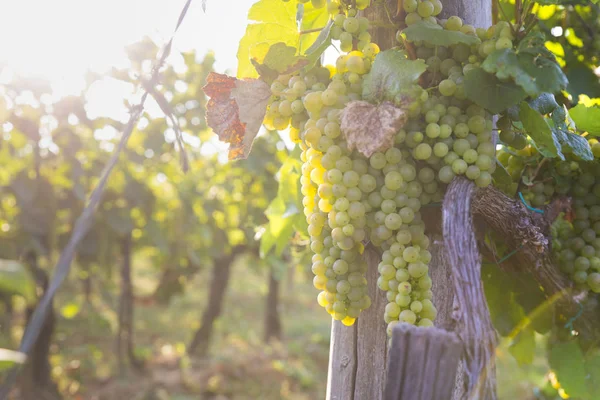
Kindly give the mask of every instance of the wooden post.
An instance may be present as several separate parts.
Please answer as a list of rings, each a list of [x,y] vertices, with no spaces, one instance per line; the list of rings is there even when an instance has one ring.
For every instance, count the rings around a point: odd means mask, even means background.
[[[386,332],[386,325],[383,319],[384,311],[387,301],[383,292],[377,288],[376,283],[378,277],[377,266],[381,257],[375,249],[368,248],[365,255],[369,268],[367,274],[369,285],[369,294],[374,302],[368,310],[363,311],[354,326],[348,328],[335,320],[332,325],[327,392],[327,400],[392,400],[385,396],[385,381],[387,372],[388,342]],[[444,259],[444,248],[441,239],[433,239],[431,249],[433,257],[430,267],[434,284],[434,302],[445,300],[444,304],[437,304],[438,312],[436,327],[451,330],[453,305],[453,296],[446,294],[438,296],[435,289],[449,285],[448,272],[449,266],[439,261]],[[461,17],[464,21],[477,27],[489,27],[492,22],[492,0],[443,0],[444,9],[442,19],[454,15]],[[387,16],[396,14],[397,0],[385,0],[385,2],[372,2],[372,6],[365,10],[365,16],[371,20],[383,23],[371,32],[374,41],[384,50],[395,45],[395,30],[383,27],[390,22]],[[405,334],[404,338],[397,339],[392,351],[396,354],[396,345],[405,348],[432,348],[434,341],[447,339],[432,339],[429,335],[435,336],[440,333],[440,329],[429,329],[430,333],[423,333],[427,339],[419,338],[422,344],[406,344],[406,340],[417,340],[414,334]],[[415,397],[411,395],[402,399],[460,399],[465,395],[460,382],[450,395],[441,395],[437,397]],[[447,362],[444,372],[454,373],[461,370],[460,363],[452,361],[454,356],[446,353],[440,353],[440,366],[442,358]],[[429,359],[425,355],[421,355],[420,362],[426,365]],[[438,389],[436,384],[436,393],[441,393],[446,387]],[[462,346],[454,349],[462,352]],[[453,333],[444,333],[452,338]],[[435,378],[428,382],[433,385]],[[444,378],[447,382],[453,377]],[[457,382],[461,380],[459,375]]]
[[[356,400],[361,399],[378,400],[382,399],[384,386],[386,364],[387,344],[388,340],[386,330],[387,325],[383,319],[383,315],[387,302],[384,292],[378,289],[376,284],[378,276],[377,267],[380,257],[379,253],[372,247],[367,247],[364,254],[369,266],[367,277],[369,294],[372,300],[372,306],[363,312],[353,327],[347,327],[338,321],[333,321],[331,338],[327,396],[327,400]]]
[[[455,334],[441,329],[434,328],[424,329],[406,324],[398,324],[393,329],[384,400],[436,400],[452,398],[459,360],[463,352],[463,344]]]

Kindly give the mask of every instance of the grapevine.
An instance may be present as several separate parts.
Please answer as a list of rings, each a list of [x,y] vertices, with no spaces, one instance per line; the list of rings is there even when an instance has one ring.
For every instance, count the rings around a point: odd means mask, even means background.
[[[336,319],[349,326],[371,302],[367,292],[366,265],[360,256],[367,241],[382,251],[377,286],[385,292],[388,301],[384,316],[389,332],[394,324],[400,322],[432,327],[437,311],[432,302],[432,282],[427,269],[432,256],[428,249],[430,243],[421,214],[421,206],[442,201],[446,185],[457,175],[464,175],[482,188],[490,185],[495,167],[495,149],[492,132],[492,115],[483,108],[468,100],[465,93],[464,76],[468,71],[479,66],[492,51],[512,47],[514,36],[509,23],[501,23],[487,30],[474,28],[457,17],[441,20],[436,18],[443,9],[440,1],[403,1],[406,26],[412,26],[422,21],[450,32],[461,32],[460,40],[445,46],[423,40],[411,41],[399,30],[397,37],[401,48],[397,50],[405,60],[424,60],[427,69],[417,82],[392,99],[396,105],[405,107],[409,120],[397,131],[394,145],[366,157],[358,151],[351,151],[340,127],[340,114],[349,102],[362,100],[364,80],[380,52],[378,44],[371,42],[368,19],[357,15],[369,2],[347,5],[333,1],[327,6],[332,18],[331,38],[339,41],[343,54],[338,57],[334,66],[316,67],[296,74],[279,76],[271,86],[273,96],[266,113],[265,122],[268,128],[282,130],[290,127],[290,137],[302,147],[302,195],[313,259],[314,286],[319,290],[318,302]],[[313,1],[315,8],[321,3]]]

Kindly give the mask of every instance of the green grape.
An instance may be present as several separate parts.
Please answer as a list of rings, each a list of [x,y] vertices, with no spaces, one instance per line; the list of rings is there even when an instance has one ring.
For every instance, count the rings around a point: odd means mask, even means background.
[[[418,15],[423,18],[426,18],[432,15],[434,11],[434,6],[431,2],[427,0],[423,0],[418,4],[417,9]]]
[[[452,164],[452,170],[455,174],[460,175],[465,174],[468,167],[468,165],[465,161],[461,159],[456,159]]]
[[[433,14],[431,15],[435,16],[439,15],[441,13],[443,6],[441,1],[439,0],[433,0],[431,1],[434,7]]]
[[[404,0],[402,4],[404,9],[407,13],[411,13],[417,11],[418,5],[418,0]]]
[[[353,17],[347,17],[343,23],[344,30],[349,33],[354,33],[358,31],[360,26],[359,20],[357,18]]]
[[[370,6],[370,4],[371,0],[356,0],[356,6],[358,10],[363,10]]]
[[[501,37],[496,41],[495,46],[495,50],[509,49],[513,47],[513,45],[511,39],[507,37]]]
[[[468,167],[465,173],[466,177],[472,180],[475,180],[480,177],[481,173],[480,169],[476,166],[474,165],[472,165]]]
[[[441,81],[438,87],[439,92],[444,96],[452,96],[456,92],[456,88],[457,88],[456,84],[453,80],[449,79],[446,79]]]
[[[406,15],[405,19],[405,22],[407,26],[410,26],[418,22],[422,19],[416,12],[410,12]]]
[[[459,31],[463,24],[462,19],[456,16],[451,16],[447,21],[445,27],[445,29],[453,31]]]
[[[430,145],[426,143],[422,143],[417,146],[415,150],[414,155],[417,160],[425,160],[431,157],[432,151],[432,149]]]

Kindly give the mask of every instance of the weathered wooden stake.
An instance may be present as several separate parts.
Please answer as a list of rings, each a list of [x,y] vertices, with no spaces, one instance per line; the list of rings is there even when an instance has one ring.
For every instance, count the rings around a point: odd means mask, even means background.
[[[398,324],[393,329],[384,399],[389,400],[440,400],[452,398],[459,361],[463,351],[463,344],[455,334],[441,329],[433,328],[425,329],[406,324]]]

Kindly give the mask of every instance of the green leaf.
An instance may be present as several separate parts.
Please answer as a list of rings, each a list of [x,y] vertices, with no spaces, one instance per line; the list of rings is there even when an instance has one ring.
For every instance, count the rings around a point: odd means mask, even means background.
[[[485,60],[481,67],[487,72],[496,74],[497,78],[502,79],[513,78],[515,83],[522,87],[529,96],[537,96],[544,92],[555,93],[565,88],[568,82],[559,65],[554,61],[539,55],[527,52],[517,54],[513,49],[504,49],[494,51]]]
[[[461,43],[468,45],[475,45],[481,43],[480,39],[478,37],[470,35],[457,31],[451,31],[445,30],[440,26],[427,21],[420,21],[406,28],[402,31],[410,41],[423,41],[430,44],[438,46],[448,46]]]
[[[577,127],[580,131],[585,131],[592,135],[596,136],[600,136],[600,107],[595,106],[587,107],[583,104],[579,104],[569,110],[569,114],[575,123]]]
[[[269,47],[264,59],[261,63],[254,59],[250,60],[263,80],[267,82],[271,82],[277,78],[281,74],[287,74],[300,69],[304,67],[309,61],[303,57],[296,56],[297,48],[289,46],[282,42],[278,42]]]
[[[543,93],[531,101],[529,99],[528,103],[532,109],[537,110],[540,114],[544,115],[552,113],[554,110],[560,107],[555,98],[553,94],[549,93]]]
[[[11,368],[16,364],[24,364],[27,358],[26,354],[16,351],[0,348],[0,372],[7,370]]]
[[[596,348],[596,349],[589,351],[586,355],[586,360],[585,364],[588,375],[588,386],[590,393],[591,398],[595,399],[600,398],[600,350]]]
[[[372,102],[379,102],[385,100],[394,101],[397,95],[403,93],[417,82],[422,73],[426,71],[427,66],[423,60],[409,60],[402,51],[392,49],[381,52],[377,55],[370,71],[364,78],[363,83],[363,91],[362,96],[364,100]]]
[[[567,87],[567,90],[576,103],[580,94],[586,94],[591,98],[600,97],[600,79],[594,72],[592,68],[576,60],[569,60],[565,68],[566,73],[569,83]]]
[[[493,113],[498,114],[523,100],[527,95],[522,88],[511,82],[502,82],[493,75],[485,72],[482,68],[476,68],[469,71],[465,76],[464,82],[465,94],[470,100]]]
[[[563,343],[556,343],[550,348],[549,360],[550,366],[556,374],[561,386],[570,397],[581,398],[588,398],[589,393],[587,389],[586,378],[585,362],[583,354],[578,344],[574,341]]]
[[[298,48],[300,38],[296,18],[296,3],[291,1],[289,2],[283,2],[280,0],[260,0],[251,7],[248,16],[249,23],[246,29],[245,34],[240,41],[237,55],[238,61],[238,65],[237,78],[258,77],[258,74],[251,62],[252,59],[262,62],[268,51],[271,45],[280,42],[293,47]]]
[[[524,316],[522,308],[516,301],[512,292],[513,282],[508,274],[500,269],[497,264],[485,263],[482,266],[482,279],[484,286],[484,291],[488,305],[493,325],[501,336],[508,336],[518,324]]]
[[[554,128],[553,133],[558,140],[561,146],[562,150],[569,152],[573,154],[582,160],[587,161],[593,161],[594,157],[592,151],[588,142],[585,138],[577,134],[571,132],[558,129]]]
[[[518,333],[513,342],[509,348],[509,351],[513,356],[519,365],[528,365],[532,363],[534,358],[536,347],[534,331],[530,328],[525,328]]]
[[[23,296],[30,305],[36,301],[36,285],[33,278],[22,264],[16,261],[0,259],[0,292],[4,292],[10,294],[15,294]]]
[[[330,19],[326,7],[315,8],[310,2],[299,6],[303,6],[303,11],[301,25],[301,31],[307,31],[325,27]],[[300,54],[307,54],[309,48],[311,48],[318,39],[320,32],[312,32],[300,35],[300,42],[298,47]]]
[[[512,178],[504,166],[497,160],[496,161],[496,168],[493,173],[492,176],[494,180],[497,184],[504,185],[508,185],[512,183]]]
[[[290,154],[279,170],[279,184],[277,197],[273,199],[265,212],[269,220],[265,227],[265,231],[261,237],[260,252],[263,259],[274,246],[276,255],[280,255],[287,245],[294,231],[299,230],[305,231],[307,229],[303,211],[302,200],[302,196],[300,188],[301,166],[299,159],[299,147]]]
[[[556,140],[552,132],[551,128],[542,115],[530,107],[525,101],[520,104],[519,115],[520,119],[526,132],[535,143],[536,147],[545,155],[549,157],[555,157],[560,154],[560,150],[557,146]]]
[[[333,20],[330,20],[321,32],[313,44],[306,50],[305,55],[309,62],[309,63],[306,69],[310,69],[319,61],[321,56],[325,51],[331,44],[331,29],[333,25]]]

